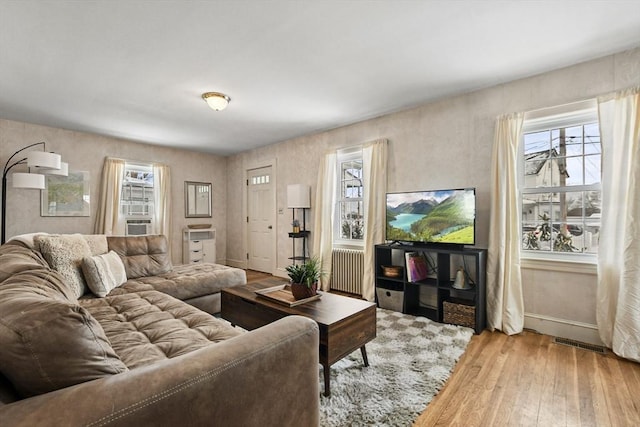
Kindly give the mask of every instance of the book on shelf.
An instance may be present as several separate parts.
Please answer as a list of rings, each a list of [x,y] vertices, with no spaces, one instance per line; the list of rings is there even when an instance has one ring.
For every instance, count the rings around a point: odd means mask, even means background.
[[[429,273],[429,265],[427,261],[426,257],[423,253],[419,252],[405,252],[407,275],[407,280],[411,282],[415,282],[426,279]]]

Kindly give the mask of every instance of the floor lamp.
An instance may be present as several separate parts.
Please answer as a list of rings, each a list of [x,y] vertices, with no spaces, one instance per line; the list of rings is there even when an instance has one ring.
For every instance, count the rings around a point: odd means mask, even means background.
[[[13,160],[18,154],[28,149],[41,145],[44,150],[46,150],[45,142],[39,142],[27,146],[17,151],[9,158],[4,167],[2,178],[2,202],[1,209],[2,213],[1,236],[0,244],[4,244],[6,240],[7,175],[13,167],[22,164],[27,164],[29,171],[28,173],[17,173],[12,174],[13,188],[45,189],[45,179],[44,174],[51,174],[67,176],[68,172],[68,164],[61,161],[61,155],[44,151],[29,151],[27,156],[18,160]],[[31,173],[31,168],[37,169],[39,173]]]

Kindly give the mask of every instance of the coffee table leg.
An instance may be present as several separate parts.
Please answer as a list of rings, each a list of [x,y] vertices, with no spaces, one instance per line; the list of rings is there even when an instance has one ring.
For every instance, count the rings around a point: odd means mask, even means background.
[[[323,363],[324,388],[324,396],[329,398],[330,394],[330,369],[329,365],[325,365]]]
[[[369,364],[368,360],[365,346],[364,345],[360,348],[364,364],[365,367],[368,367],[369,365]]]

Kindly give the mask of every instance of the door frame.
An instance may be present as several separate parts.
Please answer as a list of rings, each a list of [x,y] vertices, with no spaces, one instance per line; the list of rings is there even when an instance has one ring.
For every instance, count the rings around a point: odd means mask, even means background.
[[[272,260],[270,268],[270,274],[275,275],[277,264],[277,246],[278,234],[277,195],[277,163],[275,158],[272,158],[250,164],[245,167],[243,182],[243,221],[244,225],[243,229],[244,253],[248,254],[249,246],[249,223],[245,220],[248,216],[248,199],[249,195],[248,190],[249,171],[252,170],[267,167],[271,167],[272,172],[273,194],[273,200],[274,212],[272,212],[274,237],[272,240],[271,248]],[[248,268],[248,261],[245,254],[245,269]]]

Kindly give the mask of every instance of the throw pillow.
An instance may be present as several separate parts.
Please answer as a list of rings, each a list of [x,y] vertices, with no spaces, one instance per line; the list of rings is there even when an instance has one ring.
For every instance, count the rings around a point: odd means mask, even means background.
[[[91,256],[90,249],[84,237],[80,234],[71,234],[69,235],[39,235],[34,238],[35,244],[51,268],[59,272],[75,289],[75,293],[77,298],[81,297],[88,290],[82,272],[82,260],[86,257]]]
[[[84,258],[82,265],[82,269],[89,289],[98,297],[105,297],[112,290],[126,282],[127,280],[124,264],[116,252],[110,251],[104,255],[100,255]]]
[[[106,235],[102,234],[96,235],[83,235],[83,236],[87,243],[90,249],[92,256],[106,254],[108,251],[108,247]]]

